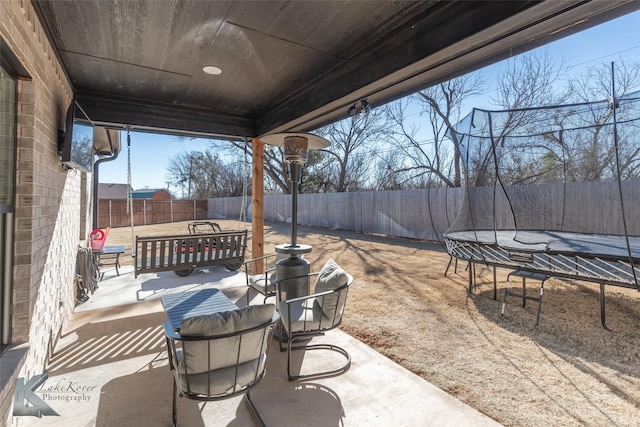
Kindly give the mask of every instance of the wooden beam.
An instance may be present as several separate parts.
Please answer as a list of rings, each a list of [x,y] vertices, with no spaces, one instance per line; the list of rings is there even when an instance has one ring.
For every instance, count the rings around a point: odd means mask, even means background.
[[[257,138],[252,139],[252,252],[251,257],[256,258],[264,255],[264,143]],[[264,263],[255,263],[256,270],[254,274],[259,274],[264,273]]]

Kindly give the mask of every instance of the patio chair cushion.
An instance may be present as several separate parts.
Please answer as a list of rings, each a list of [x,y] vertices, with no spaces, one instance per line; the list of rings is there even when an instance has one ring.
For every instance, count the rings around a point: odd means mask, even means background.
[[[331,320],[325,316],[320,306],[310,299],[301,301],[293,302],[287,304],[284,300],[280,304],[280,312],[282,324],[288,332],[299,332],[313,330],[331,326]]]
[[[276,279],[275,274],[263,273],[265,274],[258,274],[249,276],[249,282],[251,287],[257,290],[262,293],[270,293],[275,292],[276,286]],[[266,285],[266,291],[265,288],[265,283]]]
[[[261,358],[260,352],[266,349],[262,340],[264,331],[258,330],[242,336],[242,346],[239,352],[240,335],[218,339],[198,341],[182,341],[181,372],[188,374],[197,374],[229,367],[235,367],[236,363],[243,364]],[[180,334],[184,337],[211,336],[238,332],[264,324],[272,319],[275,309],[273,304],[251,306],[231,311],[217,313],[207,316],[198,316],[186,319],[181,323]]]
[[[266,362],[266,353],[262,353],[259,358],[238,365],[236,370],[236,366],[231,366],[197,374],[178,375],[180,389],[188,393],[206,396],[217,396],[231,394],[242,390],[259,380],[264,370],[264,366]]]
[[[337,289],[347,284],[348,280],[348,275],[333,259],[329,259],[322,268],[319,273],[315,286],[314,294]],[[317,298],[315,304],[321,307],[323,312],[329,319],[333,319],[338,308],[339,294],[330,294],[321,298]]]

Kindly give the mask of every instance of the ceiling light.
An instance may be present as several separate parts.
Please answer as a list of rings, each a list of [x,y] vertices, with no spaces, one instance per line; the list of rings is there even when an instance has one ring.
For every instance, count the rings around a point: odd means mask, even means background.
[[[203,67],[203,71],[208,74],[213,75],[219,75],[223,72],[222,71],[219,67],[211,65],[210,65]]]

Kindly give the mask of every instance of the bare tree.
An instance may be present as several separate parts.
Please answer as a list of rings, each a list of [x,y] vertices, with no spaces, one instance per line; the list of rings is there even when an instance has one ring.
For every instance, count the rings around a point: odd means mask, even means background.
[[[404,151],[400,149],[394,148],[382,152],[378,154],[378,158],[375,164],[373,175],[373,189],[377,191],[388,190],[399,190],[414,187],[418,188],[421,186],[416,183],[416,178],[408,171],[399,171],[398,168],[406,161],[406,157]]]
[[[585,113],[594,125],[579,132],[573,147],[577,157],[573,162],[572,178],[576,180],[597,181],[603,179],[615,177],[617,173],[616,153],[620,162],[620,173],[623,179],[638,178],[640,170],[637,157],[640,149],[635,141],[639,128],[633,123],[627,123],[627,119],[637,117],[627,117],[628,105],[624,100],[625,96],[640,87],[640,62],[627,62],[622,59],[614,64],[601,63],[590,67],[583,73],[570,81],[571,93],[575,102],[590,102],[608,99],[610,103],[588,104],[588,109]],[[617,127],[618,133],[614,135],[613,122],[614,108],[616,108],[617,120],[622,124]],[[613,103],[613,83],[615,79],[616,104]],[[617,137],[617,154],[614,137]]]
[[[485,85],[479,73],[471,73],[434,86],[392,104],[388,107],[387,111],[391,120],[395,125],[395,132],[394,137],[395,145],[401,149],[409,160],[396,170],[397,174],[410,172],[414,178],[431,180],[432,176],[446,185],[452,187],[459,187],[461,182],[461,162],[459,144],[455,134],[447,137],[447,130],[459,120],[465,100],[480,93],[484,89]],[[407,111],[414,107],[418,105],[420,115],[427,118],[428,128],[428,142],[417,137],[421,129],[407,120],[408,115]]]
[[[370,109],[346,119],[318,129],[317,133],[330,141],[332,146],[322,150],[323,160],[314,165],[309,164],[306,169],[311,173],[313,173],[326,189],[337,192],[356,191],[364,189],[371,180],[373,158],[369,153],[377,147],[385,145],[390,135],[387,116],[382,108]]]
[[[290,183],[288,179],[287,166],[284,161],[284,153],[282,147],[270,146],[266,145],[264,152],[264,162],[263,166],[266,177],[265,184],[265,190],[267,193],[272,192],[281,192],[287,194],[291,192]],[[229,147],[235,151],[235,155],[240,155],[244,157],[246,162],[252,164],[253,148],[251,141],[244,142],[242,141],[229,141]]]
[[[92,168],[94,158],[93,151],[93,142],[92,138],[87,136],[76,139],[74,137],[71,147],[70,160],[84,167],[89,170],[93,169]]]
[[[210,149],[203,152],[195,151],[181,153],[175,156],[170,160],[165,177],[169,183],[187,188],[187,197],[197,198],[242,196],[244,184],[242,170],[242,165],[237,162],[229,163],[222,161],[217,153]]]
[[[562,157],[562,147],[547,144],[541,145],[535,140],[528,141],[524,139],[515,144],[506,144],[507,138],[517,135],[534,134],[540,131],[540,127],[549,115],[548,111],[535,107],[558,105],[567,101],[569,93],[558,85],[566,70],[563,61],[554,60],[545,52],[530,52],[507,62],[507,67],[498,77],[498,91],[492,102],[504,111],[495,114],[489,113],[485,117],[491,117],[491,123],[471,123],[476,129],[486,126],[491,128],[491,140],[468,148],[468,167],[470,171],[469,179],[473,185],[492,185],[495,178],[495,168],[499,168],[505,184],[524,183],[523,178],[548,175],[551,171],[541,170],[540,165],[545,164],[553,170],[558,166],[557,162],[541,162],[541,158],[551,159]]]

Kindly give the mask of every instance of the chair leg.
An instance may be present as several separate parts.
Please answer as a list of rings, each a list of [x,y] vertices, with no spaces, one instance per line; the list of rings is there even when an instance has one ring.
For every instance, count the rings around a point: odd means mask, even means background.
[[[289,381],[302,379],[326,377],[339,375],[345,372],[350,368],[351,362],[350,354],[344,349],[338,346],[330,344],[321,344],[307,345],[293,346],[291,342],[302,337],[309,337],[317,335],[324,335],[324,333],[314,333],[312,334],[308,334],[296,335],[289,338],[287,352],[287,371]],[[346,363],[338,368],[330,370],[309,374],[305,374],[291,375],[291,355],[293,350],[303,350],[307,351],[318,350],[329,350],[339,353],[345,357]]]
[[[266,425],[264,421],[260,415],[255,404],[252,400],[250,395],[250,391],[245,394],[245,396],[247,401],[256,419],[259,423],[261,427],[265,427]]]
[[[282,319],[283,318],[279,319],[276,325],[278,329],[278,334],[279,348],[281,352],[285,351],[286,349],[283,344],[283,334]]]
[[[173,385],[174,383],[173,392],[172,417],[173,427],[177,427],[177,385],[175,375],[173,377]]]

